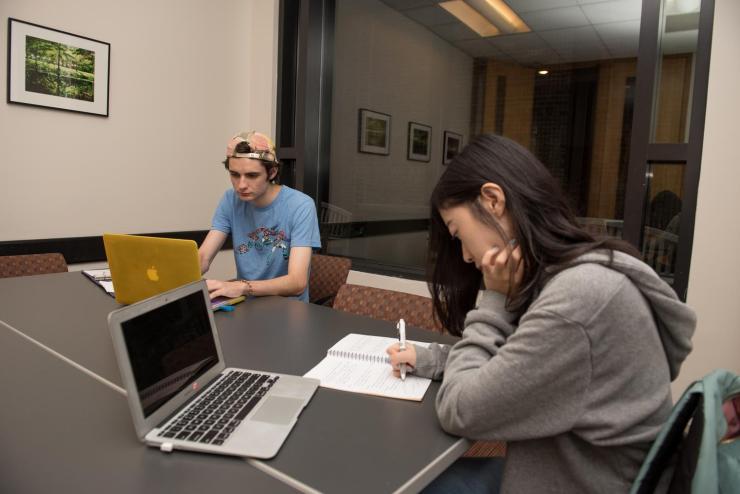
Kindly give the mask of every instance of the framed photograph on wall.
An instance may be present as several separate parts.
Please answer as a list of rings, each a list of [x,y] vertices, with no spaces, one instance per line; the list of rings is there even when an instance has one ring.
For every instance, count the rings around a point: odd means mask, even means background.
[[[429,162],[431,157],[431,139],[432,127],[415,122],[409,122],[408,129],[408,151],[407,156],[408,160]]]
[[[365,153],[387,155],[390,153],[390,136],[391,116],[386,114],[366,109],[359,109],[358,138],[358,148],[359,152]]]
[[[109,110],[109,90],[110,44],[16,19],[8,18],[8,69],[7,102],[85,113],[107,117]]]
[[[445,165],[449,164],[454,157],[461,151],[463,143],[463,135],[448,131],[444,131],[444,136],[443,141],[444,145],[443,150],[443,164]]]

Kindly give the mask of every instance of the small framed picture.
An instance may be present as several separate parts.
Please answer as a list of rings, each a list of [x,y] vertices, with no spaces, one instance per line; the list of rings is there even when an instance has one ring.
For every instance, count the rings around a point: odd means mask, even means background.
[[[432,127],[415,122],[409,122],[408,129],[408,152],[407,156],[408,160],[429,162],[431,157],[431,139]]]
[[[7,102],[93,114],[108,117],[110,50],[110,44],[85,37],[15,19],[8,18],[8,81]]]
[[[463,142],[463,135],[448,131],[444,131],[443,165],[448,165],[457,154],[461,151]]]
[[[360,109],[358,128],[359,132],[358,143],[358,151],[364,153],[387,155],[390,153],[390,136],[391,116],[386,114],[366,109]]]

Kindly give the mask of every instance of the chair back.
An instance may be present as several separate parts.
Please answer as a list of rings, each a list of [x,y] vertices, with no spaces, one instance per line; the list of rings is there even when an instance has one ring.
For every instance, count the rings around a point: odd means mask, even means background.
[[[426,297],[384,289],[350,284],[345,284],[339,290],[333,304],[334,309],[378,319],[395,322],[403,318],[409,325],[433,331],[443,332],[441,325],[434,320],[432,303],[431,299]]]
[[[578,217],[577,221],[581,227],[592,235],[597,236],[606,236],[608,231],[607,226],[606,219],[602,218],[584,217]]]
[[[321,236],[323,245],[325,239],[331,239],[348,238],[350,235],[352,216],[351,212],[338,206],[322,201],[320,205],[319,219]]]
[[[651,227],[645,227],[642,249],[643,258],[646,263],[655,270],[658,275],[670,283],[673,279],[675,271],[675,266],[676,254],[678,243],[678,235],[666,231]]]
[[[623,236],[623,232],[624,220],[616,219],[605,219],[607,235],[617,238],[621,239]]]
[[[311,266],[309,280],[309,301],[312,303],[331,306],[334,298],[342,285],[346,282],[351,266],[351,260],[347,258],[341,257],[317,254],[313,254],[311,258]]]
[[[67,272],[68,268],[65,260],[62,254],[58,253],[46,253],[44,254],[14,255],[8,256],[0,256],[0,278],[14,277],[23,276],[52,273]]]

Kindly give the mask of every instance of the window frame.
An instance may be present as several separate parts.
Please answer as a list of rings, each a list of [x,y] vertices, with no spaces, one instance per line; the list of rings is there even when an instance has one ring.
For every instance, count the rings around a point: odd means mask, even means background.
[[[656,87],[661,66],[660,39],[662,28],[662,0],[643,0],[636,77],[635,101],[626,188],[623,238],[639,248],[642,244],[645,223],[644,214],[650,182],[649,169],[652,164],[685,164],[684,186],[677,253],[673,287],[682,301],[686,300],[691,257],[704,131],[714,11],[714,0],[701,0],[692,97],[692,106],[687,143],[652,143],[652,118],[657,105],[658,92]]]

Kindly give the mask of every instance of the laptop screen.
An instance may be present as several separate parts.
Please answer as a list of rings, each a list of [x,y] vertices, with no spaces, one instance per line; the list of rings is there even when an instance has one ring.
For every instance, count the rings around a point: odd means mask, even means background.
[[[122,322],[121,327],[144,416],[148,417],[175,395],[218,363],[218,355],[203,293],[199,291],[175,300],[129,320]]]

